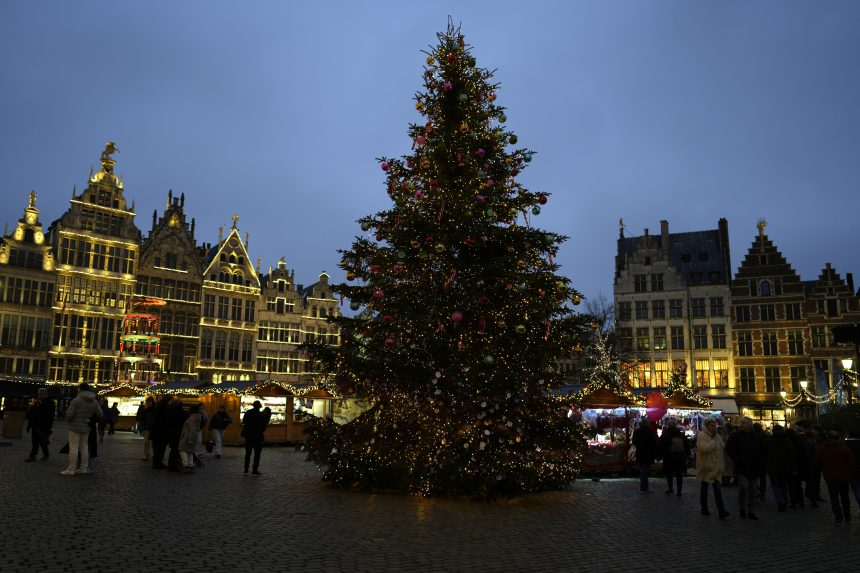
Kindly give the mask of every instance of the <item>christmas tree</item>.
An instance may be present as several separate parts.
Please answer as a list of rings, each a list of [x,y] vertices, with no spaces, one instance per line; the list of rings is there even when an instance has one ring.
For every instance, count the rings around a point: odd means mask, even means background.
[[[416,95],[416,109],[424,118],[409,127],[412,152],[401,158],[379,158],[393,204],[390,209],[359,219],[365,237],[357,237],[350,250],[342,251],[341,265],[349,282],[334,289],[362,314],[330,318],[342,331],[340,348],[313,345],[307,349],[322,374],[322,385],[337,395],[365,399],[371,407],[344,426],[317,417],[308,420],[308,459],[322,466],[325,479],[343,487],[392,489],[427,495],[460,495],[484,499],[566,487],[577,473],[584,444],[582,428],[567,418],[567,401],[551,393],[559,385],[558,360],[579,344],[588,321],[570,308],[582,298],[557,271],[553,258],[565,237],[535,228],[528,218],[538,215],[549,194],[527,191],[515,178],[532,161],[532,151],[514,147],[518,138],[505,128],[505,109],[495,103],[498,85],[492,83],[492,72],[478,67],[458,28],[449,25],[447,32],[438,34],[438,44],[428,50],[423,74],[424,90]]]

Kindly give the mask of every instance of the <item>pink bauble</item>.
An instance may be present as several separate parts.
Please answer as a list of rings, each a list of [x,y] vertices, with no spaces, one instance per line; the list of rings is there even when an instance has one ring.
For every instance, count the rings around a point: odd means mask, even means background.
[[[463,313],[460,311],[455,311],[451,314],[451,318],[453,322],[458,323],[462,321],[463,317]]]
[[[476,152],[476,155],[480,157],[483,157],[485,154],[485,150],[482,148],[478,148]]]
[[[382,162],[381,165],[381,169],[384,171],[388,171],[390,166],[388,162]]]
[[[373,292],[372,297],[377,300],[382,299],[384,296],[384,291],[381,289],[377,289]]]
[[[417,190],[415,193],[415,197],[419,199],[423,197],[424,195],[424,191],[422,190]]]
[[[419,145],[424,145],[426,141],[425,137],[421,135],[420,135],[416,137],[416,143]]]
[[[479,194],[476,197],[476,201],[480,203],[482,203],[485,201],[485,197],[483,195]]]
[[[445,92],[449,91],[453,89],[453,86],[451,82],[446,82],[443,84],[443,88]]]
[[[392,347],[395,343],[394,339],[389,337],[385,339],[385,345],[388,347]]]

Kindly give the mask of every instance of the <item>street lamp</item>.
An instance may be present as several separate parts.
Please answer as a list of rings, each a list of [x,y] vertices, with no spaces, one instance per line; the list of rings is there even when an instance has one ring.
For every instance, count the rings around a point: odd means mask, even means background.
[[[800,392],[794,398],[788,399],[787,392],[783,390],[779,392],[783,402],[783,406],[789,408],[794,408],[806,410],[806,404],[815,404],[815,419],[819,420],[819,405],[830,400],[831,396],[830,393],[820,396],[812,394],[808,391],[808,380],[799,380]]]
[[[846,402],[849,404],[853,403],[855,390],[857,384],[856,380],[857,376],[857,372],[852,370],[854,362],[852,358],[846,358],[841,360],[841,363],[843,367],[842,382],[842,386],[845,390]],[[845,378],[849,376],[849,380]]]

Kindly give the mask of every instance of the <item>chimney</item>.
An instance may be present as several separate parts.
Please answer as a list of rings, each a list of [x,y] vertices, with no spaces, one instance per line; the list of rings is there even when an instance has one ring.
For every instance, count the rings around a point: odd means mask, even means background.
[[[732,269],[730,257],[730,248],[727,218],[720,218],[718,221],[718,226],[719,244],[724,263],[725,284],[731,284],[732,276]]]
[[[846,272],[846,278],[847,284],[852,294],[852,296],[855,292],[854,288],[853,273],[848,272],[847,274]]]
[[[669,225],[667,220],[660,220],[661,232],[661,242],[662,252],[665,259],[668,259],[669,245]]]

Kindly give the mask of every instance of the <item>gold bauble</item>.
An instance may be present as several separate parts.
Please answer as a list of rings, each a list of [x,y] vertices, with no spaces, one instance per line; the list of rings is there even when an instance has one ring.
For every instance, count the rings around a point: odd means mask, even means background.
[[[353,272],[349,272],[346,276],[347,280],[351,281],[355,279],[355,275]]]
[[[579,305],[581,302],[581,296],[578,294],[574,294],[572,298],[572,303],[575,305]]]
[[[420,246],[420,242],[418,240],[414,239],[410,241],[410,244],[412,248],[417,248]]]
[[[467,122],[466,123],[465,121],[460,124],[459,128],[461,132],[465,132],[469,130],[469,126]]]
[[[435,62],[435,60],[433,56],[428,56],[426,59],[426,63],[429,65],[433,65]]]

